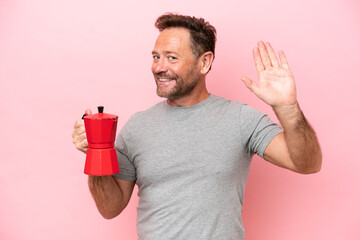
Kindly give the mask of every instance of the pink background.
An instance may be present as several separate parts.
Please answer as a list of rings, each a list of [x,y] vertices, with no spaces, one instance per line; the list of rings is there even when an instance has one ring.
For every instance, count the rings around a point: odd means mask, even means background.
[[[106,112],[120,115],[118,130],[133,113],[148,108],[160,100],[155,93],[155,86],[150,69],[152,48],[158,33],[153,25],[156,17],[165,12],[174,12],[204,17],[218,29],[216,60],[207,80],[209,92],[234,100],[246,102],[275,118],[272,110],[253,95],[239,79],[244,75],[257,79],[251,52],[258,40],[270,41],[275,49],[285,51],[297,81],[298,97],[303,111],[316,130],[323,150],[323,169],[318,175],[300,175],[275,167],[256,157],[253,162],[247,185],[243,215],[246,231],[246,240],[268,239],[272,240],[305,239],[359,239],[360,205],[359,149],[360,87],[360,2],[356,0],[337,0],[207,1],[201,0],[161,1],[67,0],[62,1],[48,0],[0,0],[0,126],[1,156],[0,179],[0,239],[8,240],[47,239],[136,239],[136,189],[128,208],[118,217],[108,222],[98,214],[87,187],[87,177],[83,173],[85,155],[75,150],[71,136],[74,121],[89,107],[95,110],[97,105],[105,105]]]

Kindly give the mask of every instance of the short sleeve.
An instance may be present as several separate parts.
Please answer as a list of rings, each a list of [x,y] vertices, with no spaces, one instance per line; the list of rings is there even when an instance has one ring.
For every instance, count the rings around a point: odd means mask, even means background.
[[[240,123],[242,135],[246,137],[246,145],[247,151],[251,154],[256,154],[263,158],[264,158],[264,152],[266,148],[273,138],[280,133],[283,132],[282,128],[277,124],[272,121],[268,116],[269,115],[264,114],[257,110],[247,105],[243,105],[241,112],[240,119]]]
[[[125,139],[129,138],[128,133],[124,126],[120,133],[117,137],[115,146],[120,172],[116,174],[113,175],[114,177],[119,178],[123,180],[130,181],[136,181],[136,170],[134,165],[129,156],[128,150]]]

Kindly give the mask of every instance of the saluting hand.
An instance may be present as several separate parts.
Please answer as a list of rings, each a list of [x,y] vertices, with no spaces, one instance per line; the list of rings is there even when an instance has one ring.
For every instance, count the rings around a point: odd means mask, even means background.
[[[296,91],[294,77],[290,69],[285,55],[283,51],[279,51],[279,61],[273,49],[269,43],[264,44],[261,40],[253,50],[253,55],[259,79],[258,84],[249,78],[245,77],[241,78],[247,87],[258,97],[274,108],[284,106],[288,106],[297,104]]]

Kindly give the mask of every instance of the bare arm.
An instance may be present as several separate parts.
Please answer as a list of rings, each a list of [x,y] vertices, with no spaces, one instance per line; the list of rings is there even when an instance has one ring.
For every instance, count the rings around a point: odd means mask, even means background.
[[[273,139],[265,150],[264,155],[265,159],[274,164],[294,171],[300,173],[306,174],[320,172],[322,161],[322,156],[319,144],[315,132],[304,116],[299,107],[297,105],[281,109],[274,109],[284,130],[284,133],[280,134]]]
[[[269,43],[259,42],[257,47],[255,47],[253,53],[255,63],[259,78],[258,84],[248,78],[244,77],[242,79],[247,87],[257,95],[261,99],[271,106],[274,110],[284,130],[284,133],[277,135],[269,144],[264,153],[265,159],[274,164],[300,173],[312,173],[320,171],[322,160],[321,150],[315,132],[308,122],[300,109],[296,96],[296,90],[294,78],[289,66],[284,52],[280,51],[279,54],[280,63],[274,51]]]
[[[113,218],[120,214],[126,207],[131,197],[135,182],[126,181],[116,178],[112,176],[89,176],[88,183],[90,191],[95,201],[97,207],[99,211],[104,218],[109,219]],[[88,148],[88,144],[85,129],[84,122],[81,118],[75,122],[75,123],[72,135],[74,144],[77,149],[82,152],[86,153]],[[89,109],[85,111],[87,114],[91,114],[91,111]]]
[[[124,210],[128,203],[131,197],[135,182],[126,181],[116,178],[112,176],[89,176],[89,180],[88,182],[90,191],[94,199],[99,212],[103,217],[107,219],[111,219],[117,216]]]

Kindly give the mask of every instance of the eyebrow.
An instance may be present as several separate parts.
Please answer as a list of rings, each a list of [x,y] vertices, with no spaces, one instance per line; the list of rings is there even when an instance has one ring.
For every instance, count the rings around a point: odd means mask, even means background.
[[[166,51],[163,53],[168,54],[173,54],[178,55],[176,52],[170,51]],[[159,54],[157,51],[153,50],[152,53],[152,55],[157,54]]]

